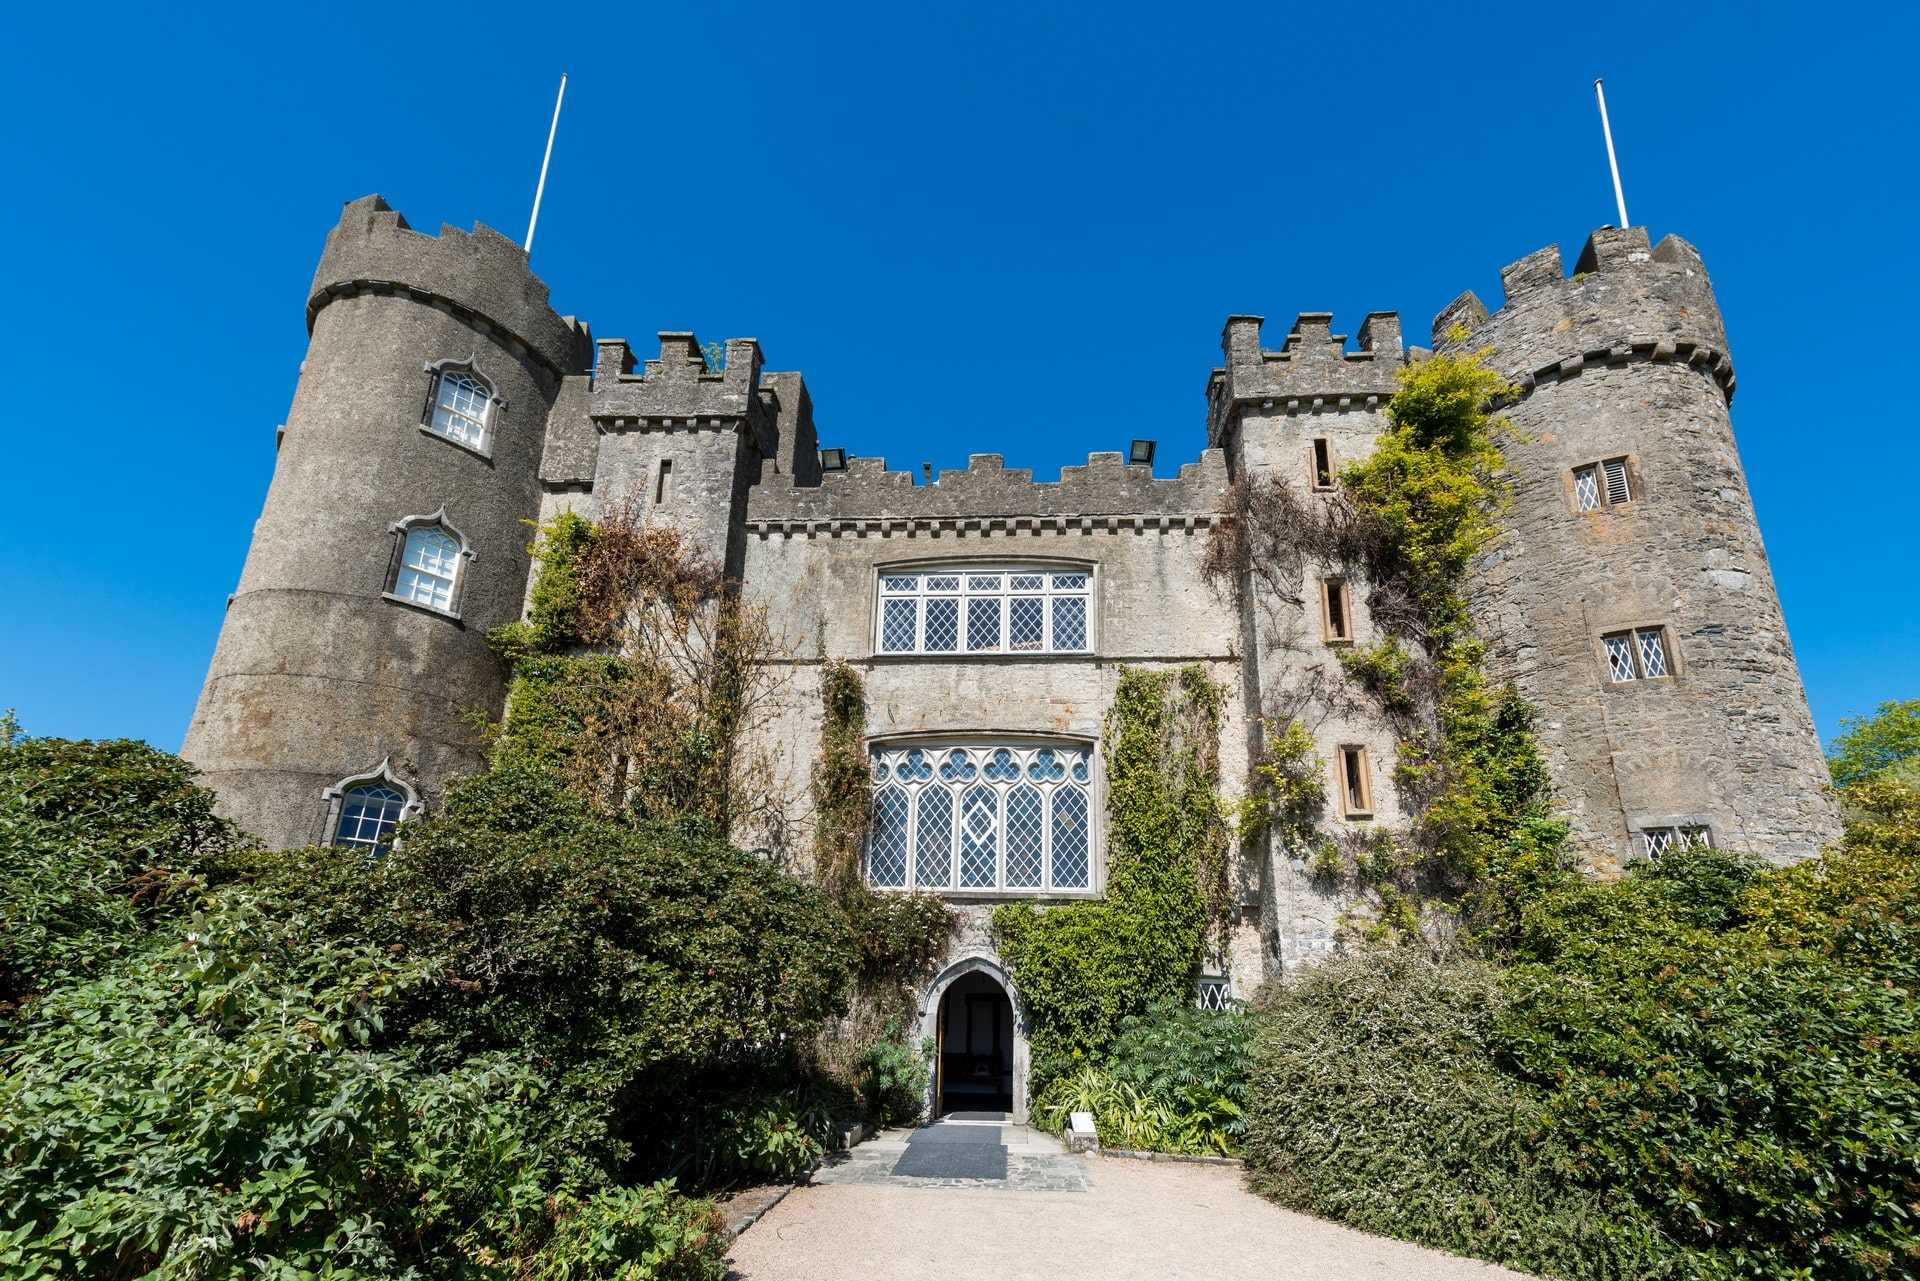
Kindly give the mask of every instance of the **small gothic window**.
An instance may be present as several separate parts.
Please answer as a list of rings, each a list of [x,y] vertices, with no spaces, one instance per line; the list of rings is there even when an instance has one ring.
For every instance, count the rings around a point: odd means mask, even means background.
[[[1373,812],[1370,773],[1365,746],[1347,745],[1338,749],[1339,784],[1344,815],[1349,818],[1369,817]]]
[[[1632,501],[1634,497],[1629,477],[1628,460],[1623,457],[1575,468],[1573,472],[1575,506],[1579,512],[1589,512],[1622,506]]]
[[[1315,438],[1312,443],[1313,490],[1332,490],[1336,484],[1333,461],[1331,441],[1327,438]]]
[[[1610,679],[1617,684],[1643,679],[1663,678],[1671,675],[1663,629],[1655,627],[1617,632],[1603,637]]]
[[[451,612],[458,577],[461,548],[458,541],[437,525],[421,525],[407,530],[393,592],[399,598],[445,612]]]
[[[425,426],[431,431],[477,452],[486,452],[493,399],[491,388],[470,368],[449,367],[437,370],[429,414]]]
[[[1323,625],[1323,639],[1329,643],[1348,641],[1352,639],[1351,615],[1347,585],[1342,579],[1324,579],[1322,583]]]
[[[342,794],[338,821],[332,839],[334,845],[373,849],[382,845],[400,821],[407,806],[407,797],[395,788],[379,782],[366,782],[346,789]]]

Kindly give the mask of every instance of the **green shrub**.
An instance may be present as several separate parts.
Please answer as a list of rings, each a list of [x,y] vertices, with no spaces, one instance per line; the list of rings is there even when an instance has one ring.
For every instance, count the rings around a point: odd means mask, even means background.
[[[881,1038],[861,1056],[858,1066],[858,1089],[869,1120],[880,1126],[900,1125],[917,1120],[923,1111],[935,1044],[930,1038],[917,1049],[906,1042],[899,1024],[889,1023]]]
[[[212,795],[192,784],[193,769],[181,760],[134,741],[96,742],[16,738],[10,731],[0,742],[0,1030],[19,1002],[66,982],[82,980],[141,946],[148,930],[177,909],[176,882],[220,862],[243,843],[239,832],[212,812]]]
[[[568,1197],[555,1201],[556,1222],[551,1237],[519,1270],[521,1281],[722,1281],[726,1276],[724,1218],[710,1202],[688,1200],[675,1196],[671,1182],[601,1192],[584,1201]]]
[[[1237,1152],[1245,1131],[1246,1083],[1252,1025],[1240,1011],[1205,1012],[1185,1003],[1160,1002],[1142,1014],[1126,1017],[1102,1064],[1056,1079],[1036,1103],[1035,1115],[1042,1128],[1060,1131],[1074,1110],[1092,1113],[1101,1142],[1110,1147],[1201,1155],[1229,1155]]]
[[[1543,1094],[1502,1069],[1497,1031],[1508,1002],[1496,965],[1410,947],[1372,949],[1315,965],[1286,986],[1271,986],[1257,999],[1246,1154],[1252,1187],[1284,1205],[1371,1231],[1563,1278],[1625,1278],[1643,1275],[1656,1257],[1648,1230],[1630,1204],[1581,1187],[1564,1177],[1564,1153],[1539,1135]]]

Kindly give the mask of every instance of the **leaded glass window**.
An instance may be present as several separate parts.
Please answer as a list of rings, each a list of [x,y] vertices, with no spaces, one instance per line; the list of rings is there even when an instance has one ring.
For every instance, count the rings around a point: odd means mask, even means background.
[[[403,793],[382,783],[368,782],[349,788],[342,794],[340,811],[332,841],[334,845],[372,849],[379,847],[401,820],[408,801]]]
[[[1092,648],[1089,628],[1092,573],[1081,570],[985,566],[943,571],[889,573],[881,574],[878,650],[885,653],[1085,653]]]
[[[1649,858],[1657,858],[1673,849],[1710,848],[1712,844],[1710,828],[1704,825],[1680,825],[1648,828],[1642,832]]]
[[[449,369],[438,374],[433,407],[428,423],[430,430],[477,451],[485,449],[487,427],[492,397],[489,389],[471,373]]]
[[[874,805],[868,852],[869,879],[876,887],[961,891],[1084,891],[1092,888],[1090,751],[1082,746],[1009,746],[968,744],[876,749],[873,755]]]
[[[1575,507],[1579,512],[1589,512],[1621,506],[1631,502],[1634,497],[1629,477],[1628,458],[1622,457],[1582,466],[1573,470]]]
[[[1202,975],[1197,981],[1197,1005],[1200,1010],[1218,1012],[1232,1009],[1231,987],[1229,978],[1213,975]]]
[[[1663,678],[1671,675],[1663,628],[1645,628],[1611,634],[1603,637],[1610,678],[1615,683],[1626,683],[1641,679]]]
[[[1574,470],[1576,503],[1578,510],[1583,512],[1599,510],[1601,505],[1597,468],[1590,466]]]
[[[437,525],[414,526],[407,531],[399,570],[395,580],[394,593],[402,599],[451,613],[461,551],[459,542]]]

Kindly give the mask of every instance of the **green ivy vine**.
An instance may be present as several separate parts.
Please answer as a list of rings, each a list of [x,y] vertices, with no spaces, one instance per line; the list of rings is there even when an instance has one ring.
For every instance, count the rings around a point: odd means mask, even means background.
[[[1034,1095],[1106,1052],[1124,1019],[1161,1000],[1190,1002],[1195,974],[1210,936],[1223,932],[1228,908],[1228,816],[1219,798],[1219,731],[1226,690],[1195,663],[1174,671],[1122,667],[1106,726],[1107,879],[1104,900],[1047,905],[1026,902],[1003,905],[994,912],[994,928],[1029,1020]]]

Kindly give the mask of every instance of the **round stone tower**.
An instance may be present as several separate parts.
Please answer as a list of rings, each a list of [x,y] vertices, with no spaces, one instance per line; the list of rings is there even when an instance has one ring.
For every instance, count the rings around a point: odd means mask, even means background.
[[[539,514],[538,470],[550,411],[564,376],[588,371],[593,345],[583,325],[554,313],[520,246],[486,227],[418,234],[377,195],[349,203],[327,242],[306,311],[310,340],[269,490],[183,751],[217,792],[224,812],[274,847],[374,836],[397,812],[431,804],[449,777],[481,766],[481,750],[466,713],[501,713],[503,671],[485,643],[487,629],[519,617],[529,570],[527,520]]]
[[[1506,412],[1522,436],[1506,446],[1517,490],[1506,537],[1482,566],[1476,594],[1493,666],[1541,710],[1537,731],[1577,845],[1589,866],[1606,872],[1628,858],[1699,840],[1784,861],[1810,856],[1839,833],[1838,811],[1784,623],[1729,419],[1735,382],[1720,313],[1698,251],[1675,236],[1650,249],[1644,227],[1594,232],[1569,279],[1553,246],[1505,269],[1506,304],[1492,316],[1468,293],[1435,319],[1434,340],[1441,350],[1492,348],[1492,364],[1521,388]]]

